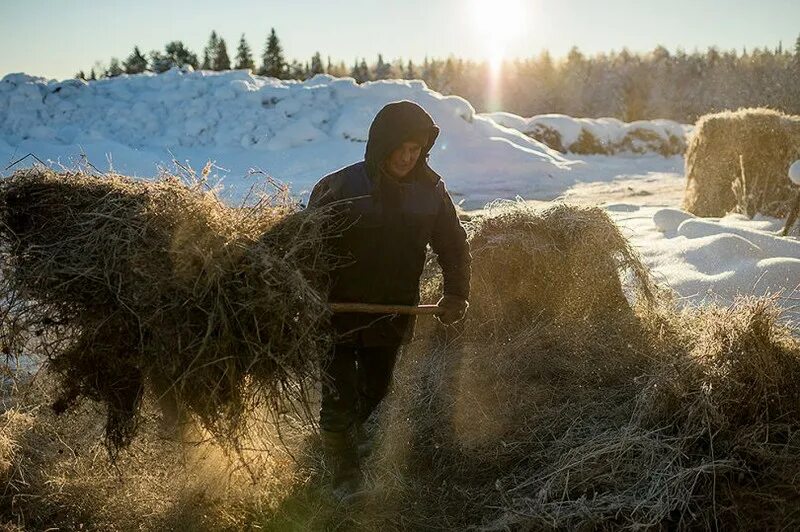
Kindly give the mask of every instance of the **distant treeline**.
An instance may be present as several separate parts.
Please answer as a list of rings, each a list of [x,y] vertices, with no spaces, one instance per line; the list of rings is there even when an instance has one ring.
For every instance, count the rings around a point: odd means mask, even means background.
[[[175,66],[209,70],[250,69],[258,74],[284,79],[306,79],[318,73],[352,77],[360,82],[383,79],[423,79],[432,90],[466,97],[479,111],[502,110],[525,116],[549,113],[561,113],[579,117],[611,116],[628,121],[642,119],[667,118],[683,122],[693,122],[702,114],[732,108],[762,106],[800,115],[800,36],[792,50],[783,48],[722,51],[714,47],[702,52],[669,51],[661,45],[648,53],[615,52],[586,55],[574,47],[565,58],[555,59],[545,50],[534,57],[504,62],[498,73],[489,63],[455,58],[427,59],[421,63],[401,60],[385,61],[381,54],[371,65],[362,57],[349,66],[343,61],[333,62],[318,52],[307,62],[287,61],[276,33],[272,28],[257,64],[243,34],[240,39],[234,59],[230,59],[225,40],[213,31],[200,59],[180,41],[169,42],[163,51],[151,51],[146,56],[136,47],[126,59],[112,58],[107,65],[98,62],[88,75],[81,70],[76,76],[85,80],[149,71],[162,72]]]

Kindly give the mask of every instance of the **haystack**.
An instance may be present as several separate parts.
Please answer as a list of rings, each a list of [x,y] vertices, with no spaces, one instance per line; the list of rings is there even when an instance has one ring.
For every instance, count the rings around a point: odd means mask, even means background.
[[[792,197],[792,185],[787,176],[789,165],[800,156],[800,117],[787,115],[773,110],[758,108],[724,112],[704,116],[698,121],[690,138],[686,159],[687,184],[684,196],[684,208],[695,215],[719,217],[734,210],[752,216],[757,212],[783,218],[787,215]]]
[[[394,516],[405,528],[570,529],[655,529],[765,526],[777,528],[797,526],[800,517],[791,511],[798,503],[797,465],[800,454],[795,435],[800,427],[800,341],[779,324],[772,301],[741,301],[731,308],[678,312],[668,297],[654,289],[644,267],[611,221],[600,210],[561,206],[539,212],[520,205],[507,206],[477,221],[473,229],[474,289],[468,320],[456,330],[433,331],[403,356],[391,401],[384,414],[381,445],[372,465],[380,517]]]
[[[300,211],[288,199],[264,200],[248,208],[225,207],[202,183],[189,184],[169,175],[150,183],[117,175],[97,176],[36,168],[17,172],[0,185],[3,301],[15,301],[3,325],[6,346],[34,341],[62,380],[62,395],[53,407],[63,412],[83,397],[102,402],[107,407],[106,437],[112,450],[128,444],[136,432],[138,412],[146,390],[178,410],[171,415],[191,414],[218,438],[234,441],[243,430],[244,416],[258,405],[270,404],[273,411],[303,402],[305,378],[314,374],[327,347],[326,322],[328,313],[324,291],[328,260],[321,245],[331,230],[323,214]],[[23,314],[27,327],[18,327]],[[14,339],[27,334],[23,342]]]

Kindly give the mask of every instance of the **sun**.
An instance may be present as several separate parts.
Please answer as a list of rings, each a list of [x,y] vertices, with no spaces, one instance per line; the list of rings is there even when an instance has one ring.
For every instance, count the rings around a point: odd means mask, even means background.
[[[511,40],[523,31],[526,12],[525,0],[471,0],[471,11],[473,20],[477,33],[484,42],[483,46],[486,57],[494,67],[498,66],[502,61],[505,55],[507,47]]]

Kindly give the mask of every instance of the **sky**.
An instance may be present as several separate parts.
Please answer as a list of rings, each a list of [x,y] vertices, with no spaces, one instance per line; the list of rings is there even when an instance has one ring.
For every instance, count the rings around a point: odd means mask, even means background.
[[[242,0],[0,0],[0,76],[17,71],[57,79],[71,78],[78,70],[88,71],[98,59],[106,63],[111,57],[126,58],[137,44],[143,52],[162,48],[168,41],[181,40],[200,57],[211,30],[216,30],[226,41],[231,57],[243,32],[258,60],[270,28],[274,27],[288,58],[308,61],[315,51],[351,66],[356,58],[365,57],[371,64],[381,52],[386,60],[400,58],[421,61],[425,56],[444,58],[450,56],[477,59],[530,57],[547,48],[555,57],[564,56],[573,45],[590,54],[627,48],[633,51],[648,51],[658,45],[690,51],[711,46],[728,49],[783,46],[791,49],[800,31],[800,0],[739,1],[735,0],[409,0],[398,1],[336,0],[247,1]]]

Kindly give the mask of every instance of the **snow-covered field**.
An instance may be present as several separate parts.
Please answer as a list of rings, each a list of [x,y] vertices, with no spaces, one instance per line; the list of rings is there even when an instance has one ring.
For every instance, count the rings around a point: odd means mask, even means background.
[[[286,82],[251,75],[243,71],[219,73],[171,71],[161,75],[126,76],[93,82],[47,80],[22,74],[7,75],[0,82],[0,157],[4,175],[32,162],[31,157],[6,169],[10,164],[30,153],[54,166],[74,167],[85,156],[95,167],[143,177],[157,176],[160,167],[171,169],[173,159],[200,169],[210,159],[224,187],[223,195],[234,202],[243,197],[253,183],[265,178],[256,169],[287,183],[302,198],[322,175],[362,158],[369,125],[376,112],[387,102],[405,98],[421,104],[441,127],[441,135],[431,155],[431,165],[443,175],[456,201],[473,210],[498,197],[548,201],[561,196],[572,201],[602,203],[626,233],[662,282],[674,288],[686,302],[729,301],[737,294],[781,293],[783,305],[795,316],[800,290],[800,240],[776,236],[781,221],[730,216],[719,220],[697,219],[679,210],[683,186],[683,157],[625,153],[613,156],[560,154],[521,132],[533,123],[546,122],[569,140],[581,133],[575,124],[593,128],[597,135],[618,136],[633,127],[663,132],[664,136],[685,134],[686,126],[660,121],[627,124],[576,119],[553,115],[523,119],[505,114],[479,116],[466,100],[429,91],[422,82],[388,81],[358,85],[352,80],[321,75],[304,82]]]

